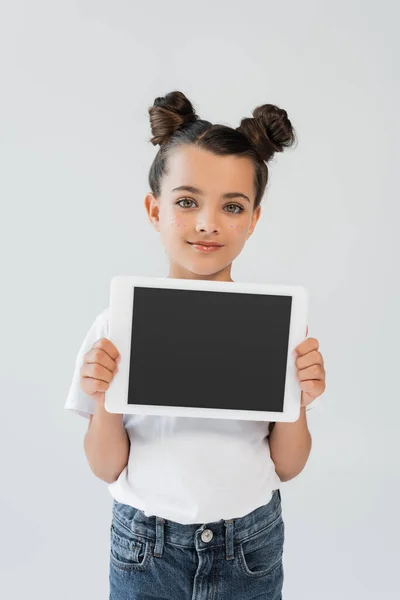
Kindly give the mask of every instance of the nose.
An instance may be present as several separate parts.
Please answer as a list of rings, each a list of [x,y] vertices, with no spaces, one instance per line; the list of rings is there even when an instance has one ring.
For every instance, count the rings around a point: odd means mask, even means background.
[[[196,231],[206,233],[219,233],[220,228],[217,222],[216,216],[212,210],[202,211],[199,215],[196,224]]]

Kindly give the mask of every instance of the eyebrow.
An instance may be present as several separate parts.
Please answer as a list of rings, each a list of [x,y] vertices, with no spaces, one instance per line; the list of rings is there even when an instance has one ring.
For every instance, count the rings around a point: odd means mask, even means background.
[[[200,195],[204,195],[203,191],[195,187],[188,185],[184,185],[175,188],[171,190],[171,192],[178,191],[186,191],[191,193]],[[222,195],[223,198],[230,199],[238,197],[241,197],[245,199],[249,202],[251,203],[249,197],[242,193],[238,192],[229,192]]]

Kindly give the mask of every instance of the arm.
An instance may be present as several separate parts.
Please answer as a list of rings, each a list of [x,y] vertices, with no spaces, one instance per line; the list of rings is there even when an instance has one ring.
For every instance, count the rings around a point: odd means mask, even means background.
[[[107,411],[102,403],[97,402],[94,415],[90,419],[89,427],[84,439],[84,446],[85,452],[90,468],[97,477],[108,483],[112,483],[117,480],[119,475],[128,463],[130,444],[129,438],[123,423],[123,415],[117,414],[112,414]]]
[[[281,481],[287,481],[297,476],[304,468],[308,459],[311,449],[312,441],[311,436],[308,430],[305,407],[301,407],[299,419],[295,422],[291,423],[287,423],[281,422],[273,424],[269,439],[271,457],[275,465],[275,469]]]

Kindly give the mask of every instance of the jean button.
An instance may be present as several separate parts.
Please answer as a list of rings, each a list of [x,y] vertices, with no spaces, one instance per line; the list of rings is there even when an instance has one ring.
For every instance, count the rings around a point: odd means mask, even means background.
[[[211,541],[213,537],[213,533],[211,530],[207,529],[202,532],[201,537],[202,541],[207,543]]]

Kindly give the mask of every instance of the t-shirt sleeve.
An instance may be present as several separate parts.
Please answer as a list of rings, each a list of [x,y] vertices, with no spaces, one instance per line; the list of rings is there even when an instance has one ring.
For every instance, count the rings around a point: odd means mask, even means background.
[[[95,413],[95,400],[88,395],[84,393],[80,386],[80,370],[83,363],[83,357],[92,347],[95,342],[101,338],[107,337],[108,333],[108,328],[107,309],[97,317],[87,333],[82,343],[77,355],[72,379],[64,407],[65,409],[70,410],[81,416],[85,416],[88,420],[90,415]]]

